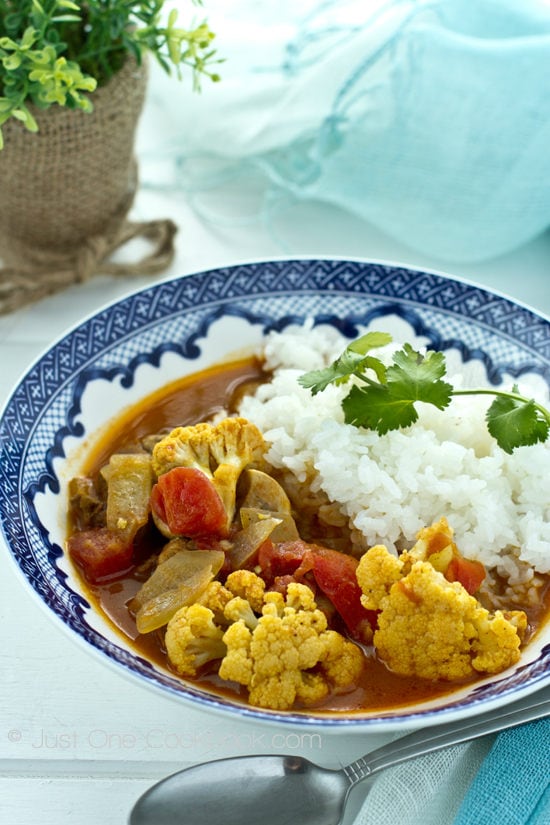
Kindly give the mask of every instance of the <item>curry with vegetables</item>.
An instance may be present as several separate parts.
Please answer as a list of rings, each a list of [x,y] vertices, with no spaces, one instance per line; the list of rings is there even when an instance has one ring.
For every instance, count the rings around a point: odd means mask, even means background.
[[[259,362],[250,358],[195,374],[154,394],[114,422],[91,454],[81,476],[70,481],[68,552],[96,604],[141,653],[207,689],[242,696],[253,706],[281,710],[307,708],[348,711],[383,709],[410,704],[454,689],[456,685],[500,671],[518,662],[521,648],[544,619],[545,604],[521,609],[494,609],[480,596],[486,571],[480,563],[462,558],[445,517],[421,530],[415,544],[396,557],[379,544],[359,556],[352,552],[347,524],[323,521],[321,507],[311,507],[311,490],[298,495],[266,461],[264,436],[253,423],[238,415],[239,398],[266,379]]]

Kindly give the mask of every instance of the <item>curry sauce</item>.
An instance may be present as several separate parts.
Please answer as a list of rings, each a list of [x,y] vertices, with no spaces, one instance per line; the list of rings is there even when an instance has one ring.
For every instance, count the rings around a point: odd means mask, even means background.
[[[267,378],[260,363],[255,357],[216,366],[174,382],[151,395],[126,411],[112,423],[87,457],[82,473],[91,478],[96,478],[113,453],[144,452],[144,440],[152,435],[169,432],[173,428],[210,420],[219,413],[234,413],[243,394],[252,391]],[[129,604],[150,571],[149,559],[160,551],[162,543],[154,531],[144,530],[137,541],[134,564],[120,576],[98,584],[83,583],[91,601],[110,621],[140,655],[164,667],[168,666],[161,630],[139,635]],[[372,711],[386,711],[428,700],[461,688],[464,683],[438,681],[398,676],[377,659],[370,647],[364,646],[366,664],[360,681],[353,690],[339,695],[332,695],[316,710],[349,712]],[[243,689],[220,679],[215,671],[207,667],[196,681],[205,689],[226,695],[241,696]],[[531,631],[540,624],[549,607],[549,588],[546,586],[544,600],[539,604],[526,609]],[[318,524],[315,539],[319,541],[324,538]],[[333,542],[335,529],[332,525],[328,539]],[[345,532],[343,528],[338,540],[345,541]]]

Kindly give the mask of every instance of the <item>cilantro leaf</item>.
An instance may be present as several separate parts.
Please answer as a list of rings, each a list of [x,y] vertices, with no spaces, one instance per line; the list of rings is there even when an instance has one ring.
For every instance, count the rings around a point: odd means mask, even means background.
[[[338,384],[348,380],[352,375],[364,383],[353,385],[342,403],[346,423],[375,430],[380,434],[412,424],[419,418],[415,403],[419,401],[431,404],[443,411],[448,406],[453,396],[486,394],[496,396],[485,416],[488,430],[503,450],[510,453],[516,448],[546,441],[550,434],[550,411],[534,400],[521,395],[517,386],[510,391],[483,388],[473,389],[456,389],[442,378],[446,375],[445,357],[442,352],[429,351],[424,355],[416,351],[407,343],[393,355],[393,362],[387,369],[382,361],[368,354],[371,349],[391,343],[391,336],[385,333],[371,332],[348,345],[340,357],[327,368],[306,373],[298,379],[301,385],[311,389],[313,395],[332,383]]]
[[[332,383],[340,383],[348,379],[360,367],[365,358],[358,353],[353,353],[346,349],[341,356],[337,359],[328,367],[310,371],[300,376],[298,380],[302,387],[311,389],[312,394],[314,395],[323,390]]]
[[[411,400],[399,397],[399,394],[394,394],[388,385],[370,385],[365,387],[352,387],[342,404],[346,423],[375,430],[381,435],[393,430],[408,426],[417,420],[418,414]]]
[[[549,433],[549,423],[539,416],[537,406],[533,400],[519,398],[508,395],[500,395],[495,398],[488,410],[486,416],[487,426],[490,433],[494,437],[501,448],[508,453],[512,453],[515,448],[521,446],[526,446],[545,441]]]
[[[418,413],[414,402],[421,401],[432,404],[443,410],[450,402],[453,387],[440,379],[445,373],[444,355],[438,352],[429,352],[424,356],[416,351],[406,343],[402,349],[393,355],[393,365],[386,369],[386,383],[373,384],[363,387],[353,387],[342,403],[346,422],[376,430],[381,435],[393,430],[408,426],[418,420]]]
[[[391,335],[380,332],[369,332],[350,344],[339,357],[328,367],[310,371],[302,375],[298,380],[301,386],[309,388],[314,395],[323,390],[332,383],[338,384],[344,382],[352,375],[361,375],[365,369],[373,369],[379,382],[385,382],[385,368],[380,360],[367,355],[370,349],[381,347],[391,342]]]
[[[387,369],[387,382],[393,400],[421,401],[432,404],[441,410],[447,407],[450,402],[453,389],[452,385],[441,380],[446,371],[444,355],[440,352],[429,351],[426,355],[422,355],[414,350],[408,343],[401,350],[395,353],[393,357],[394,365]]]
[[[354,352],[364,355],[371,350],[376,348],[380,348],[389,344],[392,342],[392,337],[389,333],[372,331],[361,336],[350,344],[348,345],[347,349]]]
[[[298,378],[298,383],[303,387],[311,390],[312,395],[315,395],[319,392],[323,391],[328,386],[336,381],[340,377],[335,367],[336,361],[331,367],[323,368],[309,371]]]

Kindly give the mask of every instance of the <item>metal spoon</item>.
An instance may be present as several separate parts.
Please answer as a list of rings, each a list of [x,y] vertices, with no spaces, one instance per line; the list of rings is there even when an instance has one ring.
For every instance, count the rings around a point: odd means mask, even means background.
[[[417,756],[550,715],[550,686],[507,708],[499,708],[473,718],[421,729],[383,746],[340,769],[328,769],[317,766],[303,757],[278,755],[259,755],[228,758],[198,765],[169,776],[152,787],[138,800],[130,816],[129,825],[259,825],[336,825],[340,822],[351,788],[363,780],[384,769]]]

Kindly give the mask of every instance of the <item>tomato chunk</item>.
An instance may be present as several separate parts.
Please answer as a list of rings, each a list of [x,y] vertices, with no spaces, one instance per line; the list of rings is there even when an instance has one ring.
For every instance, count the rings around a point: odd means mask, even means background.
[[[161,475],[153,488],[151,499],[152,509],[168,527],[171,533],[188,537],[211,535],[223,535],[227,530],[227,515],[222,501],[212,482],[203,472],[194,468],[176,467]]]
[[[448,581],[457,581],[472,595],[477,592],[485,577],[486,573],[484,565],[480,562],[475,560],[470,560],[456,554],[450,562],[445,572],[445,576]]]
[[[376,612],[366,610],[361,603],[361,591],[355,574],[358,562],[355,558],[344,553],[317,545],[307,543],[300,540],[278,544],[265,542],[259,551],[258,563],[268,584],[299,580],[311,570],[316,584],[332,604],[344,622],[350,634],[359,641],[369,642],[371,637],[371,629],[376,623]]]
[[[268,585],[280,577],[293,576],[303,563],[306,553],[310,551],[309,546],[301,540],[278,543],[274,543],[270,540],[266,540],[259,549],[257,561],[262,571],[262,576]]]
[[[312,557],[313,561],[313,575],[318,586],[332,603],[343,620],[350,634],[360,641],[370,641],[372,627],[376,624],[376,612],[367,610],[361,603],[362,592],[356,577],[357,559],[349,555],[331,549],[320,547],[315,547]]]
[[[125,572],[131,566],[133,559],[133,546],[132,541],[122,534],[105,527],[94,529],[73,534],[68,540],[68,547],[69,555],[90,583],[95,584]]]

